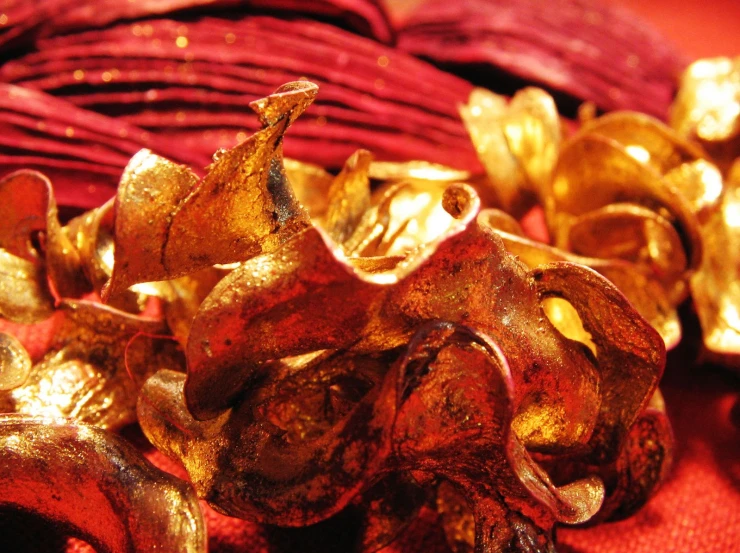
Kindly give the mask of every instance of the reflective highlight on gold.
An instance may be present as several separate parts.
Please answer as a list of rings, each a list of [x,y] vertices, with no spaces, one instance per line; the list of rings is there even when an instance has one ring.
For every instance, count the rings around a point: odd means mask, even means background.
[[[681,136],[699,141],[716,159],[723,168],[727,169],[736,157],[740,156],[740,58],[719,57],[699,60],[690,65],[684,73],[679,91],[671,111],[671,125]]]

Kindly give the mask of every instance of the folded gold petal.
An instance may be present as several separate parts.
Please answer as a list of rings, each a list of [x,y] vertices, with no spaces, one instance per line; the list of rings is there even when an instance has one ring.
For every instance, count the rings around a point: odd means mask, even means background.
[[[374,161],[369,165],[369,178],[381,181],[400,181],[417,180],[451,182],[468,182],[472,175],[466,171],[427,161],[416,160],[405,162]]]
[[[286,157],[283,161],[286,176],[297,198],[313,219],[319,219],[325,214],[328,207],[328,192],[331,185],[334,180],[334,176],[321,167]]]
[[[507,118],[507,101],[505,97],[481,88],[475,88],[471,93],[467,104],[459,106],[459,112],[479,157],[489,177],[493,193],[497,199],[498,204],[506,211],[516,215],[521,214],[529,203],[525,193],[527,178],[523,167],[511,149],[505,130],[505,125]]]
[[[702,328],[704,344],[707,350],[725,363],[735,366],[740,365],[740,189],[740,161],[736,161],[729,174],[719,210],[712,214],[707,222],[701,229],[707,253],[700,268],[690,281],[691,291]]]
[[[308,225],[308,215],[293,195],[282,164],[282,137],[288,126],[309,104],[318,87],[311,83],[302,82],[285,85],[270,97],[251,103],[266,127],[231,150],[218,152],[205,177],[200,181],[190,170],[144,150],[135,156],[124,171],[116,200],[115,243],[115,260],[112,278],[103,292],[104,298],[114,296],[135,283],[175,278],[215,264],[238,262],[277,248],[288,238]]]
[[[600,380],[601,410],[589,443],[590,455],[600,463],[612,461],[619,454],[627,433],[655,390],[664,368],[666,352],[660,335],[640,318],[624,316],[632,309],[627,300],[614,286],[603,286],[604,277],[584,266],[571,263],[555,263],[534,269],[534,275],[540,294],[544,297],[557,297],[569,301],[579,314],[585,331],[589,333],[596,350]]]
[[[48,353],[31,369],[27,382],[9,392],[14,412],[32,415],[60,416],[73,418],[105,428],[118,428],[134,421],[137,392],[147,377],[161,368],[179,368],[183,362],[172,341],[153,338],[166,332],[166,326],[163,322],[141,318],[95,303],[84,301],[64,301],[60,307],[65,316]]]
[[[29,170],[20,170],[8,176],[0,181],[0,224],[0,246],[11,254],[32,262],[46,265],[46,272],[55,291],[61,297],[77,297],[91,290],[80,269],[81,263],[78,253],[59,223],[51,182],[43,174]],[[33,241],[38,237],[44,254],[36,250]]]
[[[719,163],[724,170],[728,170],[734,159],[740,155],[740,57],[717,57],[698,60],[690,65],[683,74],[677,96],[672,108],[670,120],[671,125],[682,137],[698,140]]]
[[[48,288],[47,275],[43,265],[11,254],[0,248],[0,316],[14,322],[28,324],[45,320],[53,314],[54,308],[54,300]]]
[[[525,171],[530,187],[541,198],[548,187],[557,162],[561,139],[561,123],[554,100],[548,93],[541,89],[529,87],[519,91],[513,96],[509,105],[509,115],[506,120],[504,130],[510,149]]]
[[[188,553],[205,553],[207,549],[205,525],[197,498],[189,484],[155,468],[132,446],[121,439],[100,429],[73,421],[11,414],[0,416],[0,503],[35,514],[58,526],[60,531],[84,539],[99,551],[145,553],[158,550]]]
[[[681,137],[669,127],[660,121],[648,115],[636,112],[623,111],[606,114],[589,122],[582,127],[580,132],[598,134],[612,139],[622,144],[628,153],[638,160],[650,166],[660,174],[664,174],[681,165],[706,157],[706,153],[697,145]]]
[[[405,255],[419,246],[433,242],[457,224],[456,219],[445,207],[443,201],[446,195],[453,200],[455,187],[444,181],[431,181],[415,179],[400,181],[386,185],[377,190],[373,197],[372,206],[367,210],[351,237],[346,240],[342,247],[348,255],[363,256],[391,256]],[[465,209],[466,200],[463,198],[461,206]],[[453,213],[457,208],[449,206]]]
[[[559,247],[569,249],[569,230],[575,217],[614,203],[634,203],[655,211],[677,227],[688,261],[688,268],[694,270],[701,262],[701,241],[698,222],[689,202],[680,192],[663,181],[657,171],[634,157],[618,142],[605,136],[585,132],[576,136],[563,147],[552,184],[552,192],[545,200],[545,209],[552,236]]]
[[[14,336],[0,331],[0,392],[8,391],[23,385],[28,377],[31,369],[31,360],[29,355],[21,343]]]
[[[684,299],[687,291],[685,281],[690,275],[684,247],[674,226],[666,219],[652,210],[635,204],[613,203],[601,208],[597,209],[574,218],[570,227],[568,239],[570,250],[579,255],[599,259],[622,259],[644,267],[655,275],[656,279],[661,282],[675,305]]]
[[[373,158],[372,154],[365,150],[358,150],[346,162],[341,172],[337,175],[328,191],[328,207],[322,226],[333,240],[339,244],[343,244],[353,233],[370,204],[370,196],[369,167]]]
[[[590,267],[604,276],[621,291],[638,311],[662,337],[666,348],[670,349],[677,345],[681,338],[681,327],[675,304],[668,296],[661,282],[657,280],[653,271],[632,263],[619,260],[602,259],[578,256],[519,235],[513,234],[497,228],[499,217],[491,218],[487,212],[497,210],[484,210],[478,220],[491,225],[503,240],[507,250],[531,268],[553,262],[566,261]],[[579,323],[567,322],[566,326],[574,329],[573,336],[579,336]],[[559,316],[545,305],[548,316]],[[587,345],[590,338],[583,335],[581,341]]]
[[[550,533],[555,522],[578,523],[589,519],[600,508],[603,497],[603,486],[598,478],[588,478],[557,488],[521,445],[512,430],[512,414],[515,404],[513,375],[500,349],[487,336],[447,323],[426,326],[414,339],[399,369],[397,394],[398,412],[394,425],[393,439],[397,458],[402,467],[409,466],[431,472],[452,483],[463,493],[472,509],[475,523],[475,541],[479,551],[500,551],[513,542],[536,543],[543,552],[553,545]]]

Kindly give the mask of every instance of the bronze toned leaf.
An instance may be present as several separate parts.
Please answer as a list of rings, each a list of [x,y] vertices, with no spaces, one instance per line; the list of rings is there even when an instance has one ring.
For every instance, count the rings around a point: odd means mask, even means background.
[[[33,513],[58,526],[62,532],[84,539],[101,552],[149,553],[155,550],[179,551],[185,553],[205,553],[207,549],[206,529],[198,501],[190,485],[157,469],[143,458],[135,448],[119,438],[93,426],[58,418],[6,414],[0,416],[0,503]]]
[[[243,261],[260,253],[273,250],[308,224],[308,216],[294,197],[282,166],[282,137],[289,124],[305,110],[315,95],[317,87],[310,82],[286,84],[269,97],[252,103],[265,127],[232,150],[218,152],[205,177],[200,181],[187,169],[146,151],[138,153],[125,170],[116,200],[115,245],[115,260],[113,274],[103,293],[104,298],[114,296],[135,283],[175,278],[215,264]]]
[[[592,268],[604,276],[626,296],[635,308],[663,338],[666,348],[670,349],[677,345],[681,337],[681,327],[675,305],[668,296],[664,288],[651,270],[622,260],[605,260],[575,255],[539,242],[501,230],[500,223],[501,216],[494,215],[497,210],[484,210],[479,217],[479,222],[492,226],[503,240],[506,248],[511,254],[515,255],[530,268],[549,263],[564,261],[581,264]]]

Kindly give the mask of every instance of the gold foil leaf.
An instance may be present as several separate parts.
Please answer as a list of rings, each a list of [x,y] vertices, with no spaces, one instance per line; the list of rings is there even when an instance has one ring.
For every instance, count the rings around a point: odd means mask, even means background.
[[[559,115],[552,97],[543,90],[535,88],[526,88],[517,92],[508,104],[505,98],[483,89],[474,89],[466,105],[460,107],[460,113],[481,161],[485,168],[499,202],[505,210],[519,217],[530,206],[533,196],[543,196],[545,187],[549,184],[557,159],[561,136]]]
[[[21,343],[13,336],[6,333],[0,332],[0,392],[11,390],[20,386],[25,383],[31,369],[31,360],[27,352]]]
[[[81,538],[100,551],[147,553],[158,550],[188,553],[205,553],[207,549],[206,530],[198,500],[189,484],[154,467],[132,446],[121,439],[100,429],[70,420],[8,414],[0,416],[0,503],[35,514],[58,526],[60,531]]]
[[[116,201],[115,241],[115,260],[113,274],[104,292],[105,298],[115,295],[135,283],[175,278],[215,264],[238,262],[278,247],[288,238],[308,225],[308,216],[293,195],[282,165],[282,137],[288,126],[309,104],[317,87],[305,82],[285,85],[269,98],[251,103],[267,126],[231,150],[218,152],[205,177],[200,181],[191,171],[147,151],[138,153],[124,170]]]

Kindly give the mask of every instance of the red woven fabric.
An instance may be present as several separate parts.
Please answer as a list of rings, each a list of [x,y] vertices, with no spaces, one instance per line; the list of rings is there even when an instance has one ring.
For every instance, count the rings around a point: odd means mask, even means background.
[[[585,529],[560,529],[558,533],[559,551],[566,553],[720,553],[740,551],[740,430],[732,421],[731,411],[739,405],[740,387],[738,376],[719,367],[704,365],[693,360],[698,329],[688,328],[685,346],[671,354],[662,387],[676,437],[676,462],[671,476],[657,496],[639,513],[629,520]],[[212,553],[271,553],[346,552],[352,547],[351,520],[342,517],[308,529],[284,530],[264,527],[220,515],[204,505],[209,534],[209,546]],[[685,21],[690,18],[703,34],[701,43],[691,34],[675,34],[672,38],[683,45],[688,55],[711,53],[739,54],[737,25],[740,20],[740,5],[730,1],[714,4],[693,0],[687,3],[691,9],[683,19],[673,3],[668,1],[638,2],[623,0],[626,4],[633,4],[646,16],[655,18],[658,27],[665,23],[661,19],[664,8],[673,20]],[[53,533],[47,526],[24,515],[0,510],[0,551],[14,553],[90,551],[86,545]],[[433,513],[426,511],[385,553],[441,553],[449,551]],[[21,327],[0,322],[0,330],[13,331],[37,357],[54,330],[55,320],[33,327]],[[182,469],[152,449],[134,427],[125,434],[136,443],[154,463],[184,477]],[[124,144],[113,149],[121,159],[132,146]],[[89,188],[78,187],[79,194],[86,195],[85,205],[93,201]],[[701,27],[703,11],[713,27]],[[117,129],[96,129],[101,133],[121,131]],[[109,180],[101,179],[101,186],[110,186]],[[119,157],[114,157],[112,165],[119,163]],[[98,181],[87,181],[92,187]]]

